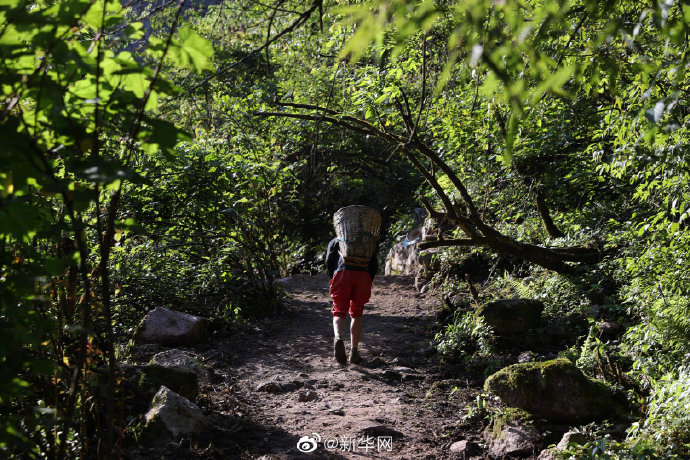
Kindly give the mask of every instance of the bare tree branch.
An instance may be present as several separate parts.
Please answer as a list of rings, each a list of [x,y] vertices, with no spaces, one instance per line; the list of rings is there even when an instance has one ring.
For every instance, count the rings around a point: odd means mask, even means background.
[[[429,241],[425,241],[418,244],[419,249],[428,249],[441,247],[458,246],[463,246],[467,247],[474,246],[482,246],[481,243],[474,239],[464,238],[466,239],[455,239],[443,240],[441,239]]]
[[[422,203],[432,217],[446,219],[464,232],[469,238],[446,240],[441,239],[420,244],[420,248],[451,246],[475,246],[484,247],[498,253],[511,255],[561,273],[570,273],[574,268],[565,262],[594,263],[602,257],[598,250],[589,248],[549,248],[520,242],[511,237],[505,235],[483,222],[465,186],[452,169],[435,151],[425,144],[416,135],[410,144],[408,138],[388,131],[382,131],[367,121],[346,115],[342,115],[331,109],[309,104],[282,103],[291,107],[320,111],[322,114],[304,114],[284,112],[258,112],[257,116],[268,117],[272,116],[301,119],[314,121],[323,120],[361,134],[372,135],[396,144],[402,153],[422,175],[438,195],[446,211],[445,213],[437,212],[428,200],[421,198]],[[460,193],[467,207],[468,215],[459,213],[451,198],[431,173],[414,154],[414,149],[422,154],[447,175],[453,185]],[[401,114],[406,112],[399,102]]]
[[[290,33],[305,23],[315,11],[321,8],[322,2],[324,0],[313,0],[311,6],[305,11],[291,24],[280,32],[264,42],[264,44],[254,50],[239,60],[229,65],[224,67],[187,90],[189,92],[193,91],[206,84],[212,79],[220,77],[253,56],[260,53],[273,43],[285,35]]]

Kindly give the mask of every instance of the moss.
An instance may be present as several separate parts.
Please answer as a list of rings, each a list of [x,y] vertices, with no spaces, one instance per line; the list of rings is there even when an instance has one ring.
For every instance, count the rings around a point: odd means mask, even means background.
[[[601,382],[589,379],[571,362],[565,358],[541,362],[533,362],[509,366],[499,371],[487,379],[484,389],[498,395],[505,404],[521,408],[547,420],[567,422],[584,422],[615,417],[617,412],[608,387]]]
[[[157,392],[162,384],[176,393],[191,400],[195,399],[199,391],[198,379],[196,374],[191,371],[165,367],[158,365],[149,365],[140,367],[140,374],[137,381],[137,386],[139,391],[151,396]]]
[[[538,327],[541,319],[541,313],[544,307],[542,303],[538,301],[529,299],[510,299],[508,300],[501,300],[488,303],[481,306],[477,309],[475,314],[483,319],[493,329],[496,334],[500,335],[523,334],[534,328]]]
[[[459,388],[463,388],[463,382],[458,379],[447,379],[433,382],[433,383],[427,391],[425,396],[428,398],[439,395],[448,396]]]
[[[507,407],[499,414],[492,419],[489,429],[490,436],[493,438],[498,438],[502,433],[506,425],[511,422],[520,422],[524,424],[533,424],[534,418],[531,414],[521,409],[513,407]]]

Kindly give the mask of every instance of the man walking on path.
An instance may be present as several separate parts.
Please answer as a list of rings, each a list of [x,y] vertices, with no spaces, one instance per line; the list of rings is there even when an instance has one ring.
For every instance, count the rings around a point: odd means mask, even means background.
[[[348,310],[351,318],[350,332],[351,346],[349,359],[351,364],[357,364],[361,362],[361,358],[357,349],[361,333],[363,308],[370,298],[373,279],[378,269],[378,263],[376,253],[371,257],[367,266],[347,265],[340,254],[338,237],[328,243],[326,259],[327,272],[330,278],[330,296],[333,300],[332,310],[334,334],[334,352],[335,358],[339,364],[346,365],[347,361],[342,335],[344,329],[346,316]]]

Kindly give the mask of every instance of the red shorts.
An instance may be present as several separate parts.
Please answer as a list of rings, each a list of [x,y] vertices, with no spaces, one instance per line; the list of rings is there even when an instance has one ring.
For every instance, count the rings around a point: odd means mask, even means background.
[[[342,270],[334,274],[334,276],[330,281],[330,290],[329,295],[333,299],[332,314],[337,317],[345,317],[349,309],[350,317],[355,318],[362,317],[364,304],[368,302],[371,294],[372,280],[368,272],[364,271]]]

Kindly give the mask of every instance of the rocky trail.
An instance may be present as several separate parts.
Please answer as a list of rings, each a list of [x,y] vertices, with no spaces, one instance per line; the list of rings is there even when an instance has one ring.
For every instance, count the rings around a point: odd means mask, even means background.
[[[296,275],[282,281],[287,297],[285,311],[279,316],[266,319],[240,337],[220,336],[201,345],[184,349],[198,355],[217,374],[213,382],[202,386],[196,402],[212,424],[200,434],[156,447],[134,447],[127,454],[132,458],[250,458],[277,459],[308,458],[389,458],[394,459],[451,458],[450,445],[459,440],[479,440],[481,427],[463,423],[461,418],[478,393],[476,386],[437,367],[429,356],[431,335],[437,301],[432,294],[419,294],[414,288],[411,276],[379,276],[375,280],[371,299],[365,309],[360,349],[363,359],[362,364],[340,367],[332,357],[332,330],[327,276]],[[139,359],[144,362],[161,349],[158,345],[139,348]]]

